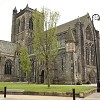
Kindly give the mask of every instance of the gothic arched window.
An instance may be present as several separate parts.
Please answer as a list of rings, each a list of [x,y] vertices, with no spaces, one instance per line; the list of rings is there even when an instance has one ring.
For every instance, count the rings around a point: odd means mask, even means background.
[[[91,48],[91,64],[94,65],[95,65],[95,55],[94,51],[95,53],[94,45],[92,45]]]
[[[78,43],[78,38],[77,33],[75,29],[72,30],[75,40],[75,42]]]
[[[89,65],[89,49],[90,48],[86,47],[86,64]]]
[[[5,69],[4,74],[11,75],[12,65],[12,64],[11,60],[7,60],[5,63]]]
[[[86,29],[86,39],[87,39],[92,41],[93,39],[92,32],[90,26],[88,25]]]
[[[20,20],[18,18],[16,26],[16,33],[19,33],[20,31]]]
[[[65,61],[65,55],[64,57],[65,53],[66,52],[62,53],[61,54],[60,58],[61,56],[60,60],[61,59],[60,61],[61,65],[61,70],[64,71]]]
[[[22,17],[21,22],[21,31],[24,31],[25,27],[25,17]]]
[[[33,27],[32,16],[29,20],[29,29],[33,30]]]

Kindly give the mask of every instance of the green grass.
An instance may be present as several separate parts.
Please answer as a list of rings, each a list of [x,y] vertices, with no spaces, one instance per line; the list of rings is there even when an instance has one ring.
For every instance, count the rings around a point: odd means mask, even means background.
[[[45,92],[72,92],[72,89],[75,89],[76,93],[78,93],[82,91],[87,91],[92,89],[96,87],[90,86],[80,86],[82,85],[78,86],[74,85],[75,86],[69,85],[71,86],[67,85],[62,86],[60,85],[51,85],[50,89],[49,87],[48,89],[47,85],[33,84],[19,83],[4,82],[0,82],[0,90],[4,90],[3,89],[6,85],[7,89],[23,89],[29,91]]]

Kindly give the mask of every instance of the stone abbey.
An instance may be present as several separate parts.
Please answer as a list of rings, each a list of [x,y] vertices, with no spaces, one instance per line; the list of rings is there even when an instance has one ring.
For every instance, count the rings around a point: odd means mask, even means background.
[[[83,81],[89,81],[92,83],[96,83],[96,74],[97,76],[95,57],[95,52],[94,35],[95,32],[96,36],[96,43],[98,59],[98,62],[100,62],[99,55],[100,57],[100,38],[99,31],[95,30],[94,29],[93,24],[89,15],[90,14],[86,14],[86,15],[66,23],[59,26],[57,26],[57,36],[59,43],[60,41],[60,46],[58,54],[55,60],[51,70],[50,73],[51,79],[51,83],[64,84],[75,84],[78,80]],[[11,42],[0,40],[0,81],[21,81],[21,75],[19,57],[19,44],[25,42],[23,43],[27,46],[29,54],[31,61],[31,68],[32,66],[30,81],[34,83],[45,83],[46,81],[46,71],[42,64],[41,65],[38,69],[37,67],[37,63],[34,56],[33,45],[33,39],[34,39],[33,35],[34,33],[33,28],[34,28],[32,20],[32,15],[34,12],[34,10],[28,7],[28,4],[22,11],[21,9],[19,13],[15,7],[13,11],[12,22]],[[74,41],[75,47],[75,52],[67,52],[66,49],[66,41],[69,40]],[[23,80],[24,81],[26,81],[26,75],[25,73]],[[100,72],[100,67],[99,70]],[[38,76],[37,74],[38,71]]]

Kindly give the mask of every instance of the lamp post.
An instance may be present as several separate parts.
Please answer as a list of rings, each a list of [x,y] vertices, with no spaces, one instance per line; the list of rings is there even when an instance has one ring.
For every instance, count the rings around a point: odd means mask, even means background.
[[[100,20],[100,16],[98,14],[94,14],[93,16],[92,14],[92,18],[93,30],[94,41],[95,53],[95,59],[97,72],[97,92],[100,92],[100,87],[99,74],[99,64],[97,50],[96,37],[95,26],[94,28],[93,20]]]

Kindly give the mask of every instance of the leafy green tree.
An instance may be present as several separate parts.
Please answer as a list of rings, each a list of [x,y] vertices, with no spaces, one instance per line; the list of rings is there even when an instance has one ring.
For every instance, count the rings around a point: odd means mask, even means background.
[[[30,57],[29,56],[27,47],[25,45],[21,45],[20,50],[20,68],[22,72],[26,73],[27,79],[28,83],[29,82],[31,69],[30,62]]]
[[[56,34],[57,34],[56,24],[57,24],[59,17],[59,13],[57,12],[53,12],[46,8],[42,8],[42,11],[40,12],[36,11],[38,10],[36,9],[33,14],[33,19],[34,33],[33,31],[34,39],[34,51],[36,58],[38,62],[39,63],[43,62],[45,65],[47,80],[46,78],[47,82],[49,88],[50,86],[50,72],[51,66],[50,66],[55,59],[56,56],[58,52],[59,43],[58,42]]]

